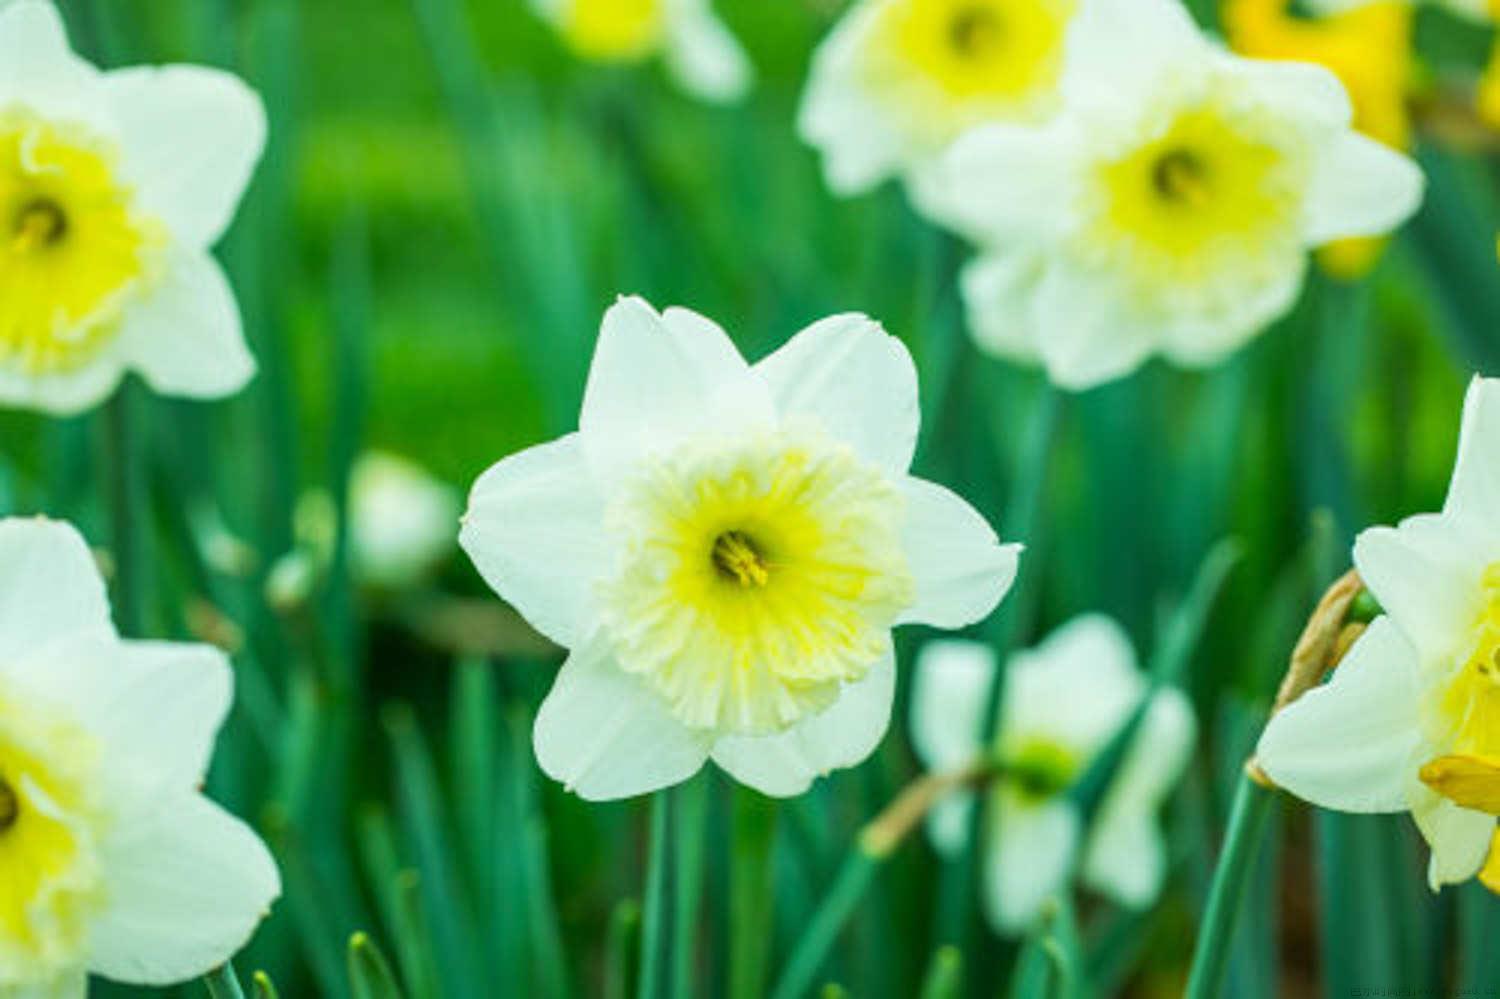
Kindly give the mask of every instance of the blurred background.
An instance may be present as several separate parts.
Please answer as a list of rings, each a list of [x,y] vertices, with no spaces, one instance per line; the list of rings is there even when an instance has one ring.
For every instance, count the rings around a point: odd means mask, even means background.
[[[954,487],[1028,550],[1019,587],[984,637],[1026,645],[1078,611],[1103,610],[1127,625],[1143,663],[1181,655],[1200,720],[1201,748],[1166,813],[1172,869],[1159,906],[1137,915],[1083,893],[1077,910],[1088,994],[1171,995],[1181,990],[1233,784],[1315,596],[1345,569],[1356,530],[1442,505],[1466,381],[1474,372],[1500,373],[1495,138],[1474,105],[1492,30],[1431,7],[1419,10],[1407,108],[1430,189],[1424,210],[1361,279],[1313,278],[1296,310],[1221,368],[1193,374],[1154,363],[1127,380],[1074,397],[1053,394],[1041,375],[980,356],[965,331],[954,280],[967,248],[916,218],[896,185],[850,202],[831,197],[793,122],[812,50],[841,12],[833,0],[720,0],[714,6],[751,55],[758,83],[738,106],[710,107],[681,94],[658,65],[604,66],[578,61],[521,0],[63,0],[76,46],[106,66],[188,60],[231,67],[257,86],[271,110],[271,148],[223,247],[262,372],[243,396],[214,406],[157,399],[130,385],[131,438],[109,440],[97,415],[62,422],[6,412],[0,494],[9,509],[75,519],[101,548],[107,543],[98,450],[127,447],[150,601],[138,609],[142,635],[209,638],[235,650],[239,700],[215,765],[209,792],[259,825],[280,858],[287,892],[238,968],[268,970],[284,996],[350,995],[344,960],[350,933],[368,931],[413,996],[624,995],[633,991],[647,853],[645,801],[592,806],[565,794],[536,771],[529,722],[562,657],[486,589],[451,541],[468,484],[501,456],[572,429],[600,316],[618,292],[690,307],[720,321],[753,359],[829,312],[866,311],[910,345],[923,379],[924,423],[918,472]],[[1425,853],[1408,819],[1324,815],[1284,802],[1241,916],[1229,995],[1350,995],[1356,987],[1500,989],[1500,903],[1476,883],[1434,897],[1424,886]],[[675,794],[673,990],[679,995],[763,995],[852,852],[859,829],[920,773],[906,734],[906,668],[892,729],[873,760],[776,804],[707,771]],[[961,944],[965,990],[979,996],[1026,990],[1027,945],[992,937],[964,885],[918,833],[872,875],[819,978],[859,997],[917,995],[940,943]],[[927,634],[900,635],[903,668]]]

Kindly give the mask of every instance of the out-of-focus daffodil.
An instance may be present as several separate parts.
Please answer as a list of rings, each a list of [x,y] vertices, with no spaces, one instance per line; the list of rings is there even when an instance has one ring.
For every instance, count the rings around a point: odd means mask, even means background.
[[[1310,692],[1273,717],[1261,741],[1257,755],[1266,774],[1287,790],[1324,807],[1356,812],[1411,812],[1432,850],[1429,878],[1434,889],[1476,876],[1489,853],[1500,805],[1500,459],[1500,380],[1475,379],[1466,398],[1458,455],[1443,512],[1409,518],[1395,528],[1372,528],[1359,536],[1353,554],[1362,579],[1386,611],[1356,643],[1329,683]]]
[[[1251,57],[1311,62],[1325,66],[1339,77],[1351,97],[1355,129],[1396,149],[1407,150],[1412,136],[1407,100],[1412,74],[1412,7],[1404,0],[1384,0],[1318,17],[1300,17],[1290,12],[1287,0],[1227,0],[1222,10],[1224,28],[1233,49]],[[1333,241],[1317,251],[1320,265],[1333,276],[1350,280],[1366,274],[1380,257],[1386,240],[1377,236]]]
[[[363,454],[354,466],[351,482],[350,511],[355,572],[360,580],[383,589],[398,589],[412,585],[454,548],[454,532],[463,507],[459,493],[407,458],[379,451]]]
[[[0,402],[69,414],[96,404],[113,389],[126,370],[138,371],[155,390],[172,395],[213,398],[237,391],[254,373],[234,297],[209,249],[227,227],[264,144],[266,125],[260,99],[235,77],[217,70],[186,66],[99,71],[70,52],[59,15],[49,2],[20,0],[0,9]]]
[[[1292,306],[1302,286],[1309,249],[1339,238],[1387,233],[1414,213],[1423,191],[1423,177],[1410,159],[1352,129],[1350,100],[1336,77],[1318,65],[1239,58],[1205,39],[1177,0],[1092,0],[1081,9],[1071,29],[1062,83],[1064,111],[1043,126],[985,125],[964,135],[945,159],[926,199],[933,213],[982,245],[982,256],[967,268],[962,282],[970,323],[982,345],[1002,353],[1038,356],[1056,383],[1076,390],[1121,377],[1158,352],[1180,365],[1202,367],[1222,360]]]
[[[224,653],[208,646],[121,640],[112,626],[102,579],[81,536],[61,522],[14,519],[0,520],[0,996],[51,999],[85,996],[89,972],[133,984],[168,985],[206,974],[244,946],[281,889],[270,851],[248,827],[210,802],[199,791],[232,696],[232,674]]]
[[[916,372],[902,344],[865,316],[841,315],[818,322],[752,368],[719,326],[685,309],[656,310],[635,298],[623,299],[606,314],[587,385],[578,432],[502,460],[475,483],[460,541],[488,582],[542,632],[571,652],[537,718],[533,742],[542,769],[588,799],[636,795],[686,780],[710,758],[741,782],[778,797],[802,793],[819,774],[859,763],[873,751],[889,722],[895,675],[891,628],[908,622],[958,628],[990,613],[1017,572],[1018,546],[1001,544],[980,514],[947,489],[909,476],[919,419]]]
[[[987,646],[963,640],[928,643],[917,662],[912,705],[912,743],[925,765],[936,771],[955,770],[989,753],[997,770],[982,827],[986,911],[998,932],[1023,933],[1048,901],[1068,884],[1078,863],[1084,882],[1130,908],[1148,908],[1159,894],[1167,865],[1165,845],[1156,812],[1187,764],[1196,726],[1188,699],[1176,688],[1156,692],[1091,829],[1082,829],[1078,809],[1067,793],[1149,692],[1128,638],[1112,619],[1088,614],[1067,623],[1035,649],[1015,655],[1007,666],[1001,726],[996,747],[983,746],[983,711],[998,672],[994,654]],[[928,830],[936,849],[947,855],[959,850],[967,838],[976,794],[958,791],[944,799],[928,814]]]
[[[743,48],[713,12],[709,0],[532,0],[533,9],[557,30],[571,50],[585,60],[610,63],[631,63],[660,55],[683,90],[709,102],[730,102],[742,98],[752,85],[753,71]]]
[[[986,121],[1037,120],[1055,109],[1066,34],[1077,0],[862,0],[849,11],[817,51],[798,126],[804,139],[821,152],[828,185],[839,194],[857,194],[892,176],[911,175],[947,147],[962,131]]]

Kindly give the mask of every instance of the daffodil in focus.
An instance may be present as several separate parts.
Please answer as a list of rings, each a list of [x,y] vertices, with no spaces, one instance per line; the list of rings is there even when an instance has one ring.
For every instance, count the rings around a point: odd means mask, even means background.
[[[1353,558],[1364,582],[1386,612],[1357,642],[1326,684],[1305,695],[1272,718],[1257,750],[1262,768],[1279,786],[1319,806],[1350,812],[1410,812],[1431,848],[1429,879],[1434,889],[1475,876],[1486,858],[1500,808],[1500,380],[1475,379],[1466,398],[1456,466],[1443,511],[1409,518],[1398,526],[1370,528],[1357,539]]]
[[[399,589],[414,584],[452,549],[454,542],[453,528],[462,511],[462,500],[455,490],[410,460],[394,454],[376,451],[363,454],[353,467],[350,489],[350,511],[355,573],[361,581],[385,589]]]
[[[1174,687],[1151,693],[1127,636],[1111,618],[1086,614],[1064,625],[1034,649],[1013,656],[1006,670],[1000,733],[993,747],[982,744],[983,713],[998,673],[992,649],[967,640],[928,643],[919,656],[913,688],[912,737],[918,756],[931,771],[953,771],[987,755],[999,773],[982,794],[987,813],[982,817],[983,896],[989,920],[1000,933],[1022,934],[1034,921],[1048,901],[1070,884],[1076,868],[1083,882],[1127,908],[1149,908],[1160,892],[1166,869],[1166,850],[1156,814],[1186,765],[1197,729],[1188,699]],[[1089,830],[1068,792],[1146,698],[1151,697],[1139,729]],[[944,798],[928,815],[928,831],[936,850],[948,856],[960,850],[968,838],[976,793],[964,791]]]
[[[829,187],[841,194],[858,194],[893,176],[910,176],[929,163],[966,129],[988,121],[1037,121],[1055,110],[1067,28],[1079,0],[861,0],[850,9],[817,51],[798,121],[802,138],[821,152]]]
[[[681,88],[709,102],[733,102],[745,96],[753,81],[753,69],[742,47],[713,11],[710,0],[531,0],[533,9],[559,32],[567,46],[582,59],[605,63],[633,63],[660,56]]]
[[[1302,287],[1309,249],[1337,239],[1385,234],[1413,214],[1422,197],[1422,175],[1409,159],[1351,128],[1351,107],[1345,90],[1328,70],[1310,64],[1249,60],[1229,54],[1203,37],[1176,0],[1089,0],[1073,22],[1062,83],[1064,111],[1042,127],[986,125],[965,135],[946,159],[930,208],[981,245],[982,255],[963,273],[962,288],[971,325],[982,346],[1006,355],[1039,359],[1057,384],[1078,390],[1123,376],[1156,353],[1184,366],[1205,366],[1221,360],[1290,308]]]
[[[720,327],[688,310],[657,312],[638,298],[621,299],[604,317],[576,433],[504,459],[473,487],[460,541],[486,580],[539,630],[571,652],[536,720],[534,746],[542,770],[588,799],[610,799],[643,793],[686,780],[710,758],[739,781],[776,797],[801,793],[817,775],[859,763],[872,752],[888,725],[895,680],[891,628],[908,622],[958,628],[987,616],[1007,590],[1017,569],[1018,546],[1001,544],[982,517],[948,489],[908,476],[919,424],[916,372],[903,345],[863,315],[837,315],[812,325],[759,364],[749,366]]]
[[[1414,9],[1404,0],[1384,0],[1315,17],[1294,15],[1286,0],[1228,0],[1221,8],[1225,32],[1234,49],[1249,57],[1303,61],[1321,64],[1336,74],[1349,93],[1354,110],[1353,125],[1359,131],[1395,149],[1407,150],[1412,137],[1407,100],[1414,65],[1413,34]],[[1377,237],[1332,242],[1318,251],[1318,262],[1331,276],[1352,280],[1366,274],[1379,258],[1385,241]]]
[[[82,537],[64,523],[14,518],[0,521],[0,995],[40,999],[83,997],[89,972],[132,984],[167,985],[196,977],[225,962],[245,944],[281,889],[269,851],[250,829],[199,794],[217,733],[231,705],[231,672],[223,654],[209,646],[120,640],[112,626],[103,583]]]
[[[0,9],[0,403],[62,413],[81,411],[109,394],[127,370],[136,371],[159,393],[199,398],[224,396],[239,390],[254,373],[233,294],[209,250],[227,226],[264,145],[265,116],[258,98],[235,77],[216,70],[192,66],[147,67],[101,72],[71,53],[58,14],[48,2],[21,0]]]

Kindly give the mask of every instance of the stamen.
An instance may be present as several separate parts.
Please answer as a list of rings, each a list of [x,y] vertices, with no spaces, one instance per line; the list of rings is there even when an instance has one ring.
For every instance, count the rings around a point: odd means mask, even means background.
[[[49,199],[37,199],[27,204],[17,215],[13,230],[12,247],[13,251],[22,253],[53,245],[61,241],[67,230],[67,219],[62,209],[56,202]]]
[[[4,778],[0,776],[0,834],[6,833],[18,821],[20,810],[20,803],[17,795],[10,785]]]
[[[954,50],[963,57],[974,58],[983,56],[993,47],[1002,30],[1001,20],[992,9],[984,6],[972,5],[960,9],[949,25],[949,40]]]
[[[744,587],[764,587],[769,581],[769,571],[762,554],[748,535],[739,531],[728,531],[718,536],[713,545],[711,556],[715,568],[721,576]]]
[[[1202,160],[1191,151],[1179,149],[1163,155],[1157,162],[1153,170],[1152,178],[1155,189],[1164,199],[1192,207],[1204,204],[1209,199],[1208,171]]]

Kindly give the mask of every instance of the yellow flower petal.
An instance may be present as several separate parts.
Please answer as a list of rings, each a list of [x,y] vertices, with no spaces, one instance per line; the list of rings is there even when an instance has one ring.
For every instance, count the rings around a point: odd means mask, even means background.
[[[1500,815],[1500,757],[1461,754],[1436,758],[1421,768],[1420,778],[1430,788],[1464,808]],[[1496,871],[1500,873],[1500,866],[1492,858],[1491,863],[1496,865]]]

